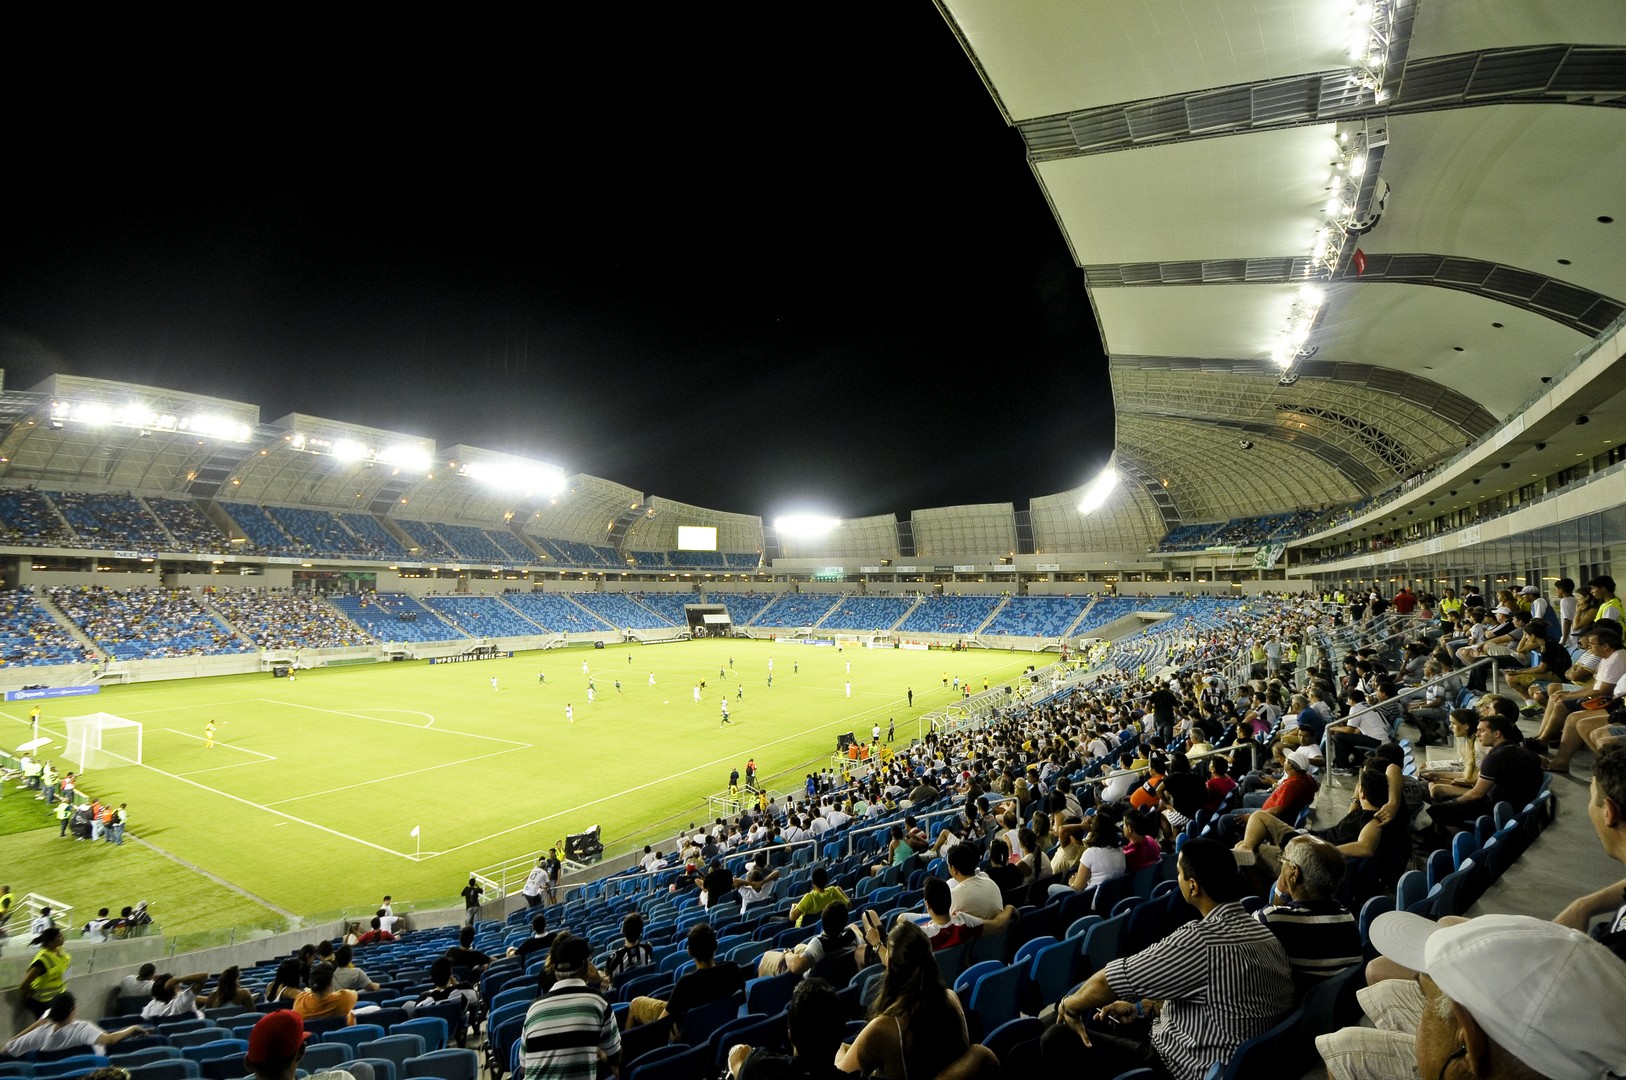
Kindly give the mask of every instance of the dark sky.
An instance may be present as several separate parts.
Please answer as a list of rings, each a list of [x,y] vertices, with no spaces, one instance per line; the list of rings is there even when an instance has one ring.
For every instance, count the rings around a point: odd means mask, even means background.
[[[36,91],[12,144],[38,148],[11,161],[0,264],[0,351],[10,388],[27,388],[54,370],[190,390],[259,404],[266,420],[296,411],[522,454],[714,509],[770,515],[804,505],[847,516],[983,501],[1023,501],[1086,481],[1111,453],[1110,393],[1087,297],[1021,148],[936,9],[924,0],[809,11],[781,5],[621,8],[521,24],[255,27],[204,39],[137,24],[65,59],[64,94]]]

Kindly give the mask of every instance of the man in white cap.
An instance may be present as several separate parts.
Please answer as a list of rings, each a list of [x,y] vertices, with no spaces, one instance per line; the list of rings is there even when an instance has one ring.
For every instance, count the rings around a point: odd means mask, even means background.
[[[1526,916],[1489,915],[1445,925],[1404,911],[1381,914],[1372,926],[1371,941],[1386,958],[1419,974],[1418,981],[1390,980],[1414,991],[1415,1036],[1408,1036],[1393,1017],[1375,1016],[1380,1029],[1349,1029],[1317,1037],[1316,1044],[1334,1080],[1362,1077],[1421,1077],[1448,1080],[1593,1080],[1626,1074],[1626,1027],[1614,1021],[1619,1001],[1626,1000],[1626,962],[1582,932]]]

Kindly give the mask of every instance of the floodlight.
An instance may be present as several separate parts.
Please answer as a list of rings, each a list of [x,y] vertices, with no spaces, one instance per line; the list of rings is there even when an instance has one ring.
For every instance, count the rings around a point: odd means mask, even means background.
[[[331,450],[332,456],[342,461],[357,461],[367,456],[369,449],[357,441],[346,439],[338,439],[333,442]]]
[[[794,514],[775,518],[774,528],[780,535],[802,538],[812,538],[826,535],[841,525],[839,519],[809,514]]]
[[[564,471],[556,467],[539,463],[481,463],[471,462],[464,464],[461,470],[463,475],[494,487],[506,490],[555,495],[564,489],[565,483]]]
[[[1117,485],[1119,478],[1117,470],[1110,464],[1095,477],[1086,490],[1079,506],[1080,513],[1087,515],[1099,509],[1108,499]]]
[[[427,450],[421,447],[408,444],[404,444],[381,451],[376,457],[379,461],[415,470],[427,470],[432,463],[431,455]]]

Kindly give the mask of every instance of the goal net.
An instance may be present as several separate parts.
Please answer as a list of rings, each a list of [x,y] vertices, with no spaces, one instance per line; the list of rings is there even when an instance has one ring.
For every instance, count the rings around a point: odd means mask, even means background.
[[[68,736],[66,756],[78,764],[81,770],[93,769],[100,770],[142,763],[142,744],[143,728],[141,723],[104,712],[65,718]]]

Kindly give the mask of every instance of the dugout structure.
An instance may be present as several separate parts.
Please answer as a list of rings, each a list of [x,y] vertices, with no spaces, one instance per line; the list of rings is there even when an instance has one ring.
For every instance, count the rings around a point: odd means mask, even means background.
[[[142,764],[143,727],[141,723],[104,712],[64,718],[68,736],[66,756],[78,764],[80,771],[91,769],[101,770],[125,766]]]

